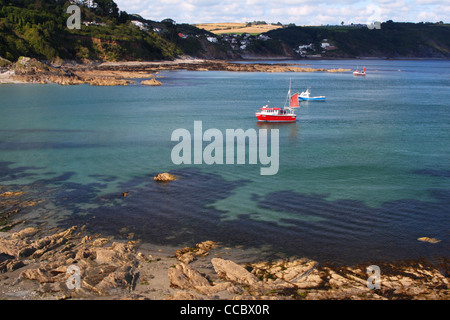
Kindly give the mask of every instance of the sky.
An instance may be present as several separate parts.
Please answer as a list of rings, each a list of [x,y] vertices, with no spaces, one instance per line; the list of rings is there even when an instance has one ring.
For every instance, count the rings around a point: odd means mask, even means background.
[[[435,22],[442,21],[446,23],[450,23],[450,1],[446,0],[327,0],[320,1],[312,0],[163,0],[115,0],[121,10],[126,12],[139,14],[144,18],[156,21],[160,21],[168,17],[179,23],[187,23],[191,24],[221,22],[241,22],[264,21],[268,23],[279,23],[285,24],[294,23],[298,25],[312,25],[341,24],[342,20],[345,24],[356,23],[371,23],[375,21],[383,21],[391,20],[398,22]]]

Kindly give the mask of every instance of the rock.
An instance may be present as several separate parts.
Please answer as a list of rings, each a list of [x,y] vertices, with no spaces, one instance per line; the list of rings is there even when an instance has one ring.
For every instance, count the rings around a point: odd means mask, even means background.
[[[210,250],[216,247],[218,243],[211,241],[205,241],[200,243],[196,244],[195,248],[187,247],[184,248],[175,252],[175,255],[179,261],[186,263],[189,263],[197,259],[197,257],[202,256],[206,256],[209,254]]]
[[[217,243],[212,241],[208,241],[210,240],[206,241],[196,244],[196,247],[197,249],[195,253],[197,256],[204,256],[208,255],[210,250],[216,247],[217,247]]]
[[[313,288],[321,286],[323,282],[318,268],[318,262],[304,258],[302,259],[294,259],[286,261],[283,260],[271,263],[263,263],[249,264],[252,269],[252,273],[269,285],[274,290],[279,289],[296,287],[301,289],[306,288]]]
[[[99,239],[94,239],[92,242],[92,246],[95,247],[101,247],[103,246],[111,240],[107,238],[97,238]]]
[[[190,283],[188,278],[187,277],[181,269],[176,267],[169,268],[168,273],[168,277],[170,281],[170,285],[177,288],[184,289],[191,289],[193,288]]]
[[[105,277],[101,281],[96,287],[102,294],[107,294],[114,290],[115,292],[118,288],[123,289],[131,288],[135,285],[135,281],[138,276],[138,272],[137,274],[131,266],[125,266],[127,267],[122,267],[115,271],[110,273]]]
[[[254,286],[260,285],[259,281],[254,275],[249,272],[243,267],[230,260],[225,260],[221,258],[212,258],[211,262],[215,270],[219,277],[224,278],[230,281],[245,285]]]
[[[1,194],[0,193],[0,197],[6,197],[19,196],[23,194],[25,192],[5,192]]]
[[[170,282],[172,286],[177,287],[181,289],[194,289],[198,287],[205,287],[203,286],[209,287],[210,285],[209,281],[202,275],[187,264],[183,263],[178,263],[174,268],[170,268],[168,274]]]
[[[160,182],[164,182],[177,180],[177,177],[169,173],[161,173],[154,177],[154,181]]]
[[[105,248],[101,247],[97,248],[91,248],[91,254],[95,257],[95,261],[99,264],[107,264],[117,266],[122,266],[130,261],[134,259],[134,245],[114,242],[111,247]]]
[[[352,69],[348,69],[338,68],[336,69],[328,69],[327,72],[331,73],[335,73],[348,72],[352,71]]]
[[[241,293],[242,291],[231,283],[229,282],[222,282],[212,285],[205,276],[204,276],[189,265],[184,263],[180,263],[169,269],[168,275],[170,282],[171,286],[174,287],[185,290],[194,290],[203,295],[212,295],[222,291],[229,290],[229,292]]]
[[[33,74],[41,72],[47,72],[51,70],[51,67],[41,62],[34,58],[25,57],[21,56],[14,65],[14,69],[17,73],[18,72],[26,74]]]
[[[32,227],[28,227],[18,232],[14,233],[11,235],[11,239],[21,239],[28,238],[35,235],[40,230]]]
[[[22,279],[36,280],[40,282],[48,282],[48,276],[44,274],[44,273],[41,269],[37,268],[38,269],[31,269],[25,270],[21,272],[19,278]]]
[[[7,271],[13,271],[17,269],[21,268],[25,266],[25,263],[22,261],[12,260],[14,261],[9,262],[6,267]]]
[[[181,250],[177,250],[175,253],[175,255],[179,261],[180,261],[187,264],[195,260],[196,258],[195,252],[191,251],[191,248],[187,247],[185,248]]]
[[[68,241],[71,237],[73,232],[75,231],[76,227],[72,227],[62,232],[49,236],[47,236],[41,239],[34,241],[28,245],[22,245],[22,248],[17,252],[16,257],[19,258],[23,258],[30,257],[34,259],[40,257],[45,253],[52,250],[57,247],[58,247]]]
[[[148,80],[141,81],[142,86],[143,85],[152,86],[161,86],[162,84],[161,82],[153,78],[149,80]]]
[[[6,239],[0,238],[1,252],[8,252],[8,260],[0,262],[0,271],[12,271],[23,267],[28,263],[37,264],[37,267],[29,267],[20,273],[19,280],[31,280],[38,283],[41,292],[59,294],[60,292],[70,297],[119,294],[133,290],[139,275],[137,268],[139,261],[134,242],[124,243],[115,242],[109,247],[103,247],[110,239],[91,237],[87,236],[76,238],[73,232],[78,228],[74,227],[36,240],[30,239],[37,230],[32,228],[27,228],[21,231],[14,233]],[[70,267],[78,267],[81,287],[82,288],[74,290],[68,287],[66,282],[73,273],[68,271]],[[33,260],[22,260],[29,257]]]
[[[23,263],[25,262],[12,259],[8,259],[0,263],[0,273],[3,272],[13,271],[22,267],[26,265]],[[13,257],[8,257],[11,258]]]
[[[102,78],[95,78],[88,81],[88,83],[92,86],[126,86],[131,83],[130,81],[122,79],[117,79],[110,77],[104,77]]]
[[[426,242],[434,244],[441,242],[441,240],[434,238],[425,237],[421,237],[421,238],[416,239],[423,242]]]
[[[19,252],[20,252],[24,249],[22,248],[29,246],[29,242],[24,240],[18,239],[6,239],[0,238],[0,253],[3,254],[11,256],[16,258],[19,256]]]

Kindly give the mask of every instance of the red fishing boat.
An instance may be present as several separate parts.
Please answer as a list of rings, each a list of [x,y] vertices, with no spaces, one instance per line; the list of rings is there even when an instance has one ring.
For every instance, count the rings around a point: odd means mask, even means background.
[[[299,94],[297,93],[291,96],[291,91],[289,88],[287,100],[289,100],[289,107],[285,104],[284,108],[272,108],[268,105],[264,106],[255,114],[257,119],[262,122],[295,122],[297,117],[295,113],[295,108],[299,108]]]
[[[358,76],[366,76],[366,67],[364,67],[363,71],[357,70],[356,69],[353,73],[353,75]]]

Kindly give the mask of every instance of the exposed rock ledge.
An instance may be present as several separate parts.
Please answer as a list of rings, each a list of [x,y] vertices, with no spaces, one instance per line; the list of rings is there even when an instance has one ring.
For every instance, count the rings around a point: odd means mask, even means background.
[[[153,79],[141,81],[142,86],[143,85],[158,86],[162,85],[163,84],[159,81],[153,78]]]
[[[17,231],[0,234],[0,299],[90,299],[98,297],[105,299],[196,299],[236,299],[303,299],[310,300],[333,299],[422,299],[445,300],[450,299],[448,279],[435,267],[423,261],[378,265],[381,269],[381,288],[374,290],[368,288],[366,266],[346,267],[321,266],[316,262],[305,258],[241,264],[225,258],[227,249],[212,241],[201,242],[192,248],[188,247],[176,251],[175,256],[149,254],[148,250],[140,247],[136,242],[120,243],[109,238],[83,235],[83,227],[74,227],[64,230],[59,230],[49,235],[42,234],[42,230],[30,227]],[[76,283],[73,270],[79,270],[79,287],[70,285]]]
[[[141,81],[142,85],[158,86],[163,84],[154,78],[157,73],[164,70],[216,71],[243,72],[265,72],[269,73],[280,72],[348,72],[352,69],[336,69],[314,68],[305,65],[282,63],[273,64],[257,63],[245,64],[214,60],[185,60],[154,62],[122,62],[112,63],[76,65],[69,64],[55,67],[45,64],[37,60],[26,57],[21,57],[8,71],[0,74],[0,83],[54,83],[62,85],[71,85],[88,84],[98,86],[124,86],[136,83],[135,79],[148,79]]]

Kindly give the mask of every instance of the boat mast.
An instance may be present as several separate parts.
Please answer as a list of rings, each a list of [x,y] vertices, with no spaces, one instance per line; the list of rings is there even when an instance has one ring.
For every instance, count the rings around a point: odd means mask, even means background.
[[[284,106],[285,109],[286,107],[290,101],[291,93],[291,80],[293,79],[290,79],[289,91],[288,92]]]

